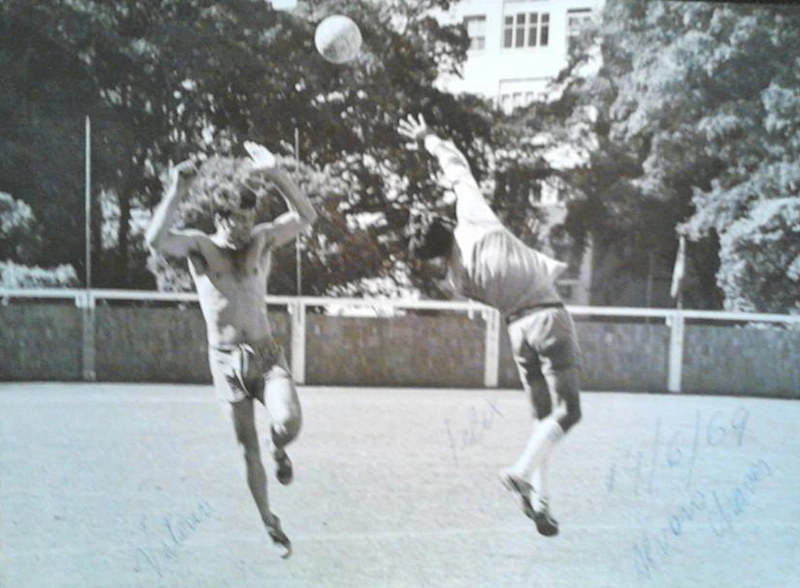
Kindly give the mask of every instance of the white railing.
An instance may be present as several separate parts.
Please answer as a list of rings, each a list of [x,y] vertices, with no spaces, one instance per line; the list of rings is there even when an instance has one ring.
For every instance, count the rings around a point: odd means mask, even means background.
[[[497,387],[499,379],[501,330],[502,324],[500,315],[495,309],[473,301],[454,301],[311,297],[279,296],[267,295],[264,303],[271,305],[286,306],[291,318],[292,371],[295,382],[305,384],[306,368],[306,316],[308,307],[325,307],[328,311],[345,308],[363,308],[378,309],[383,313],[375,316],[390,316],[404,310],[434,310],[466,313],[472,319],[478,312],[486,323],[484,365],[484,385],[489,388]],[[800,316],[757,313],[744,313],[720,311],[618,307],[568,306],[569,311],[576,316],[589,316],[662,320],[670,329],[668,372],[668,391],[681,392],[685,325],[687,320],[753,323],[757,322],[787,325],[800,325]],[[151,302],[155,301],[176,302],[199,302],[197,294],[125,290],[85,289],[0,289],[0,301],[4,304],[11,299],[72,300],[83,312],[83,374],[85,380],[95,380],[94,355],[95,309],[98,301],[107,300]]]

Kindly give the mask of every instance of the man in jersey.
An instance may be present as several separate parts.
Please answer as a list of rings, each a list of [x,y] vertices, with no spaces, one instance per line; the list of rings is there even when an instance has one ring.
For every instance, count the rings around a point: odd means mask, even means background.
[[[416,258],[439,267],[442,280],[439,286],[449,293],[477,300],[498,309],[506,321],[515,361],[525,390],[531,401],[534,418],[533,428],[524,450],[515,464],[501,472],[501,482],[520,497],[524,513],[535,522],[538,531],[547,537],[558,534],[558,524],[549,514],[548,458],[556,444],[581,418],[579,391],[580,352],[572,319],[564,307],[555,288],[555,280],[568,266],[528,247],[504,227],[485,200],[464,156],[452,142],[443,140],[430,131],[421,115],[416,119],[410,115],[399,123],[398,133],[414,142],[410,148],[421,145],[438,160],[446,182],[456,194],[456,224],[445,218],[428,216],[411,227],[409,250]]]
[[[169,183],[146,234],[146,241],[151,248],[167,256],[187,258],[207,327],[210,367],[216,393],[232,419],[236,438],[243,455],[248,485],[270,537],[285,559],[291,554],[291,544],[281,527],[279,518],[269,509],[266,474],[261,459],[254,412],[254,400],[265,404],[270,416],[271,452],[276,464],[276,477],[284,486],[292,481],[294,468],[284,448],[297,436],[301,425],[301,407],[282,348],[276,343],[268,320],[265,299],[273,249],[290,242],[316,219],[316,212],[307,198],[284,172],[277,168],[274,156],[264,147],[247,141],[245,146],[251,158],[247,178],[234,188],[226,188],[211,196],[215,211],[215,233],[210,235],[198,230],[176,230],[173,225],[179,204],[187,194],[197,170],[191,162],[183,162],[171,170]],[[288,204],[289,211],[270,222],[255,224],[256,194],[249,187],[251,182],[265,180],[273,182]]]

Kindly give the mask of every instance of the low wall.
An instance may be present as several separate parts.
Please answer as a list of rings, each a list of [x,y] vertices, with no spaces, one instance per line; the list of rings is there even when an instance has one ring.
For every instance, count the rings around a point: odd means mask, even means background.
[[[686,333],[682,390],[691,393],[718,394],[741,394],[791,398],[800,396],[800,330],[789,330],[773,327],[688,326]]]
[[[600,391],[638,391],[667,392],[668,354],[670,329],[662,324],[613,323],[575,320],[582,353],[582,365],[581,384],[583,388]],[[501,349],[500,386],[507,388],[520,387],[518,372],[514,362],[507,333],[503,330],[501,337]]]
[[[485,323],[480,319],[471,319],[464,315],[442,316],[408,316],[388,318],[338,317],[310,314],[307,319],[306,360],[306,383],[318,385],[447,387],[470,388],[483,387]]]
[[[96,309],[95,360],[96,378],[101,381],[136,382],[158,381],[163,382],[209,383],[211,379],[208,363],[205,323],[198,305],[184,305],[180,307],[148,307],[100,306]],[[283,346],[290,361],[291,355],[287,312],[271,313],[275,337]]]
[[[483,388],[485,380],[487,324],[480,313],[442,312],[410,314],[391,318],[330,316],[311,312],[305,315],[305,384],[319,385]],[[99,381],[209,383],[204,322],[197,304],[132,304],[98,303],[94,310],[94,367]],[[683,339],[681,392],[792,397],[800,396],[800,330],[777,326],[751,327],[686,323]],[[0,305],[0,381],[44,380],[73,381],[83,379],[83,331],[84,309],[76,307],[74,301],[26,300]],[[668,385],[672,330],[661,320],[575,316],[583,355],[582,389],[599,390],[666,392]],[[521,388],[504,326],[500,329],[498,386],[505,388]],[[270,312],[275,334],[292,362],[292,318],[284,306]]]
[[[39,301],[0,305],[0,380],[13,381],[40,380],[78,381],[82,379],[82,311],[71,301]]]

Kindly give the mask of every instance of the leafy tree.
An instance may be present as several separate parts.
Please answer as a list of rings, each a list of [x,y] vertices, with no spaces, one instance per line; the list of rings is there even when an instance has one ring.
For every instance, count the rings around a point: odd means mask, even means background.
[[[37,235],[35,220],[31,207],[21,200],[16,200],[9,194],[0,192],[0,259],[9,260],[31,261],[39,244],[39,235]]]
[[[674,257],[677,244],[676,228],[694,240],[689,250],[691,265],[696,270],[690,295],[698,306],[720,307],[719,287],[729,308],[767,308],[788,310],[795,305],[781,296],[768,303],[763,290],[751,300],[743,296],[744,272],[765,277],[766,268],[753,257],[746,259],[748,248],[732,247],[737,238],[762,232],[755,225],[763,221],[765,233],[778,222],[760,208],[767,199],[797,198],[800,110],[797,96],[800,11],[789,5],[773,6],[607,0],[597,32],[602,65],[597,72],[581,76],[589,51],[576,53],[560,82],[563,90],[558,100],[521,114],[523,123],[538,131],[547,130],[563,142],[571,130],[586,124],[591,130],[588,163],[565,175],[582,197],[571,203],[567,226],[580,242],[591,233],[598,244],[620,259],[624,268],[642,272],[647,256],[656,255],[666,267]],[[771,250],[774,262],[781,258],[787,280],[794,257]],[[767,207],[777,215],[790,214],[791,206]],[[793,237],[781,243],[799,254]],[[763,246],[778,247],[780,240],[765,240]]]
[[[63,264],[53,268],[42,268],[38,266],[28,266],[9,261],[0,261],[0,287],[11,289],[56,288],[74,287],[78,285],[78,280],[75,270],[72,266]]]
[[[72,266],[62,265],[52,269],[48,269],[17,263],[17,261],[29,262],[36,257],[36,252],[40,245],[40,240],[36,228],[36,220],[30,207],[25,203],[12,197],[8,194],[0,192],[0,288],[63,287],[77,284],[76,272]]]
[[[114,195],[117,232],[114,256],[101,256],[102,285],[148,285],[137,272],[143,250],[133,241],[136,210],[154,207],[161,194],[159,176],[167,165],[191,154],[226,157],[241,156],[238,145],[247,138],[284,153],[298,131],[301,160],[317,173],[337,175],[348,185],[347,194],[317,228],[328,244],[342,238],[340,281],[357,282],[369,274],[392,275],[403,261],[402,230],[409,206],[420,200],[431,202],[441,198],[432,178],[431,169],[403,151],[394,129],[398,118],[407,111],[424,111],[432,121],[447,121],[448,131],[464,145],[472,145],[476,136],[489,131],[482,115],[432,88],[440,69],[457,67],[464,58],[468,41],[462,27],[441,27],[429,14],[430,9],[448,7],[445,0],[393,0],[389,2],[318,0],[302,1],[294,12],[277,12],[262,0],[172,0],[99,2],[88,0],[6,0],[1,3],[8,47],[24,46],[41,61],[48,59],[39,48],[44,45],[67,65],[54,65],[54,75],[70,80],[55,95],[77,93],[82,98],[72,102],[89,108],[95,122],[96,191]],[[313,49],[314,24],[334,11],[352,15],[362,28],[366,48],[356,63],[338,68],[324,61]],[[80,260],[82,207],[76,204],[80,176],[71,170],[70,204],[58,204],[58,216],[69,218],[70,259]],[[309,292],[323,293],[332,282],[321,260],[331,252],[311,251],[316,242],[310,240],[304,264]],[[67,141],[57,141],[57,148],[73,154],[79,151],[75,123]],[[40,66],[27,68],[22,60],[16,79],[40,78]],[[479,170],[482,165],[482,151],[469,151]],[[18,151],[26,149],[24,133],[19,133]],[[289,292],[288,282],[276,284],[278,291]],[[102,242],[96,225],[94,243]],[[371,217],[371,225],[358,221]],[[44,92],[36,97],[46,103]]]

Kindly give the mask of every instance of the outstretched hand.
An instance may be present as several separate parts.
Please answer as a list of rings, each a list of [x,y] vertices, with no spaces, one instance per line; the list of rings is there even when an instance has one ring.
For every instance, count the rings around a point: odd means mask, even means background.
[[[277,161],[273,153],[271,152],[264,146],[251,141],[245,141],[243,145],[251,159],[252,169],[254,171],[260,171],[275,168],[277,164]]]
[[[413,115],[409,114],[405,119],[401,119],[398,125],[398,133],[413,142],[406,145],[410,149],[416,149],[419,141],[423,140],[425,136],[429,133],[429,129],[422,115],[418,114],[416,120]]]

